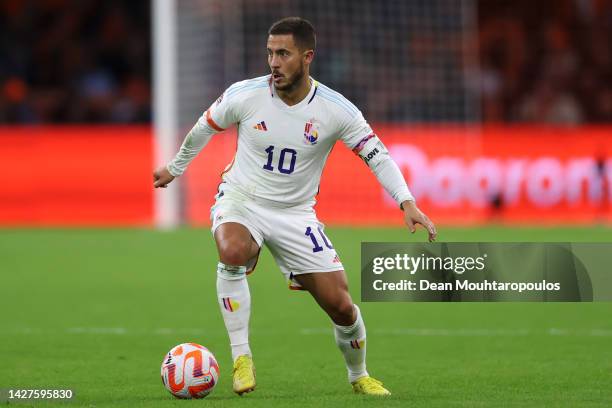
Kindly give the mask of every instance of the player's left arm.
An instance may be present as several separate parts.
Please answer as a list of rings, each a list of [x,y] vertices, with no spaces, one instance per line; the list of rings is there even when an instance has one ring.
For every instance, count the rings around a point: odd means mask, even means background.
[[[404,221],[413,234],[416,230],[416,224],[422,225],[428,232],[429,241],[435,241],[437,233],[434,223],[417,207],[415,199],[410,191],[404,178],[398,166],[391,157],[385,145],[371,129],[361,114],[352,121],[353,125],[348,128],[343,139],[344,143],[351,148],[353,152],[361,157],[375,175],[382,186],[398,204],[404,213]]]

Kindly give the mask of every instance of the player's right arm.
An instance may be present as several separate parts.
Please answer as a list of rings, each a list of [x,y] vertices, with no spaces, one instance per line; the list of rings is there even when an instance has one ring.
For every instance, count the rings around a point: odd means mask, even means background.
[[[153,174],[155,188],[164,188],[177,177],[183,174],[186,169],[191,162],[207,144],[213,135],[224,130],[239,121],[237,102],[238,98],[232,98],[227,95],[236,93],[235,89],[240,89],[240,82],[228,88],[204,113],[186,136],[179,151],[171,162],[156,169]]]

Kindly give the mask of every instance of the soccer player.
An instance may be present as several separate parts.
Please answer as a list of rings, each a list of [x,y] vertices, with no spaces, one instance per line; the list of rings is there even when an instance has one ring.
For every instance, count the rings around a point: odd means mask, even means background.
[[[339,140],[364,160],[381,184],[397,203],[411,232],[420,224],[427,229],[430,241],[436,238],[436,230],[432,222],[418,209],[399,169],[357,108],[343,96],[310,77],[309,68],[315,56],[315,30],[308,21],[298,17],[289,17],[274,23],[268,31],[267,50],[271,74],[233,84],[205,112],[187,135],[178,153],[170,163],[154,171],[154,187],[165,187],[176,177],[181,175],[214,134],[234,125],[238,126],[238,145],[235,157],[223,174],[214,205],[211,209],[212,230],[218,250],[217,283],[218,302],[229,336],[234,361],[233,390],[239,394],[253,391],[256,385],[254,367],[248,337],[251,300],[246,275],[254,269],[262,244],[266,245],[292,288],[307,290],[333,321],[336,343],[343,355],[354,392],[371,395],[390,395],[381,382],[369,376],[366,367],[366,329],[359,307],[353,304],[342,264],[313,209],[323,167],[334,144]]]

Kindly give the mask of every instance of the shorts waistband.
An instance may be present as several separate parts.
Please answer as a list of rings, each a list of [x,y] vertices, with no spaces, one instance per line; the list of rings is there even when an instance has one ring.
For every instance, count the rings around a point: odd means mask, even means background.
[[[229,191],[240,194],[249,200],[261,205],[265,206],[269,206],[277,208],[313,208],[317,201],[313,198],[309,200],[301,202],[289,203],[281,202],[260,197],[249,193],[245,191],[240,187],[229,183],[225,181],[219,185],[218,190],[221,191]]]

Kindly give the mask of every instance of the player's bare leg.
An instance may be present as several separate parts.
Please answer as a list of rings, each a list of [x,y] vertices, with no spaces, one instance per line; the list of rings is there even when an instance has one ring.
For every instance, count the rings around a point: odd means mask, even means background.
[[[248,338],[250,311],[250,294],[246,276],[248,262],[259,254],[259,247],[246,227],[238,223],[226,223],[219,226],[215,231],[215,239],[219,256],[219,262],[217,272],[217,292],[222,315],[229,335],[234,363],[233,372],[233,390],[240,395],[254,390],[256,384],[255,379],[255,373]]]
[[[315,300],[333,321],[336,342],[345,359],[350,383],[352,384],[354,392],[371,395],[387,395],[391,393],[383,387],[382,383],[369,376],[366,370],[366,329],[359,308],[353,302],[349,292],[345,272],[341,271],[303,274],[293,277],[304,289],[308,290]]]
[[[345,326],[353,324],[356,319],[356,311],[351,297],[348,291],[348,284],[345,272],[341,270],[339,271],[320,273],[312,273],[296,275],[293,277],[305,290],[309,291],[315,300],[319,305],[329,316],[335,324]]]
[[[244,265],[254,257],[258,255],[259,247],[251,235],[248,229],[243,225],[239,223],[228,222],[220,225],[215,231],[214,235],[220,261],[228,264],[237,265]]]

